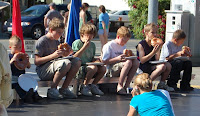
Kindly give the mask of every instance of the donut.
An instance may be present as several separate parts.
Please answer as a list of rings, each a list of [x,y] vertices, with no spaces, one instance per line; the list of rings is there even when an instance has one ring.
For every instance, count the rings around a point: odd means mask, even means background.
[[[125,56],[128,57],[133,56],[133,54],[131,50],[125,49],[123,50],[123,54],[127,55]]]
[[[182,50],[184,54],[185,55],[191,57],[192,55],[191,56],[191,51],[189,47],[185,46],[184,47],[183,45]]]
[[[68,56],[69,54],[70,47],[67,43],[63,43],[59,45],[58,44],[58,49],[63,49],[65,51],[63,55],[64,56]]]
[[[157,45],[158,44],[159,45],[163,44],[163,43],[162,39],[158,38],[154,38],[151,40],[151,44],[154,48],[156,44]]]
[[[15,65],[17,69],[21,70],[25,70],[25,67],[26,69],[29,63],[29,59],[28,61],[27,54],[25,53],[20,52],[16,54],[17,61],[14,62],[14,66]]]

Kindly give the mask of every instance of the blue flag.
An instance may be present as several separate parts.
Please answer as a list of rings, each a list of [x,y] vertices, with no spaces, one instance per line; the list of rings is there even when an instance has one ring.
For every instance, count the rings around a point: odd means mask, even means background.
[[[66,32],[65,42],[69,44],[71,47],[73,42],[74,41],[77,39],[80,39],[79,30],[79,15],[81,4],[81,0],[71,0],[71,7],[69,13],[68,23],[66,24],[68,24]]]

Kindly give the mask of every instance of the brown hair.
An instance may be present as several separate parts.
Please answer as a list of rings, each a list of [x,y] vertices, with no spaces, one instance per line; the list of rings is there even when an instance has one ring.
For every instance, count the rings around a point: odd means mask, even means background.
[[[138,86],[141,90],[147,91],[151,91],[152,87],[152,81],[149,75],[150,74],[144,73],[137,75],[134,82],[134,86]]]
[[[104,5],[100,5],[99,8],[101,12],[105,13],[106,11],[105,6]]]
[[[88,24],[83,24],[79,32],[81,37],[82,35],[86,34],[93,34],[94,36],[95,37],[97,33],[97,31],[96,26],[90,23],[86,23]]]
[[[13,46],[12,45],[17,43],[21,43],[21,39],[16,35],[13,35],[9,40],[9,46]]]
[[[81,10],[85,10],[84,9],[90,6],[89,5],[88,3],[83,3],[81,7]]]
[[[126,37],[130,38],[131,36],[131,34],[128,28],[124,26],[121,26],[117,31],[117,36],[122,37]]]
[[[150,23],[146,25],[145,24],[144,31],[144,32],[148,32],[152,29],[154,28],[157,29],[157,25],[154,23]]]
[[[182,30],[177,30],[173,33],[173,37],[171,38],[174,38],[178,40],[183,39],[187,38],[186,37],[186,35],[184,31]]]
[[[49,23],[49,28],[53,30],[60,29],[64,29],[64,24],[61,20],[57,18],[53,18]]]

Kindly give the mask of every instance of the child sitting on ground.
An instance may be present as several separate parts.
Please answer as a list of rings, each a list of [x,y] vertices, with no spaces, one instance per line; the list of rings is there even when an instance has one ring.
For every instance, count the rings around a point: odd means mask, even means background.
[[[167,62],[162,64],[151,64],[150,61],[152,61],[159,60],[160,54],[160,50],[162,46],[158,44],[153,47],[151,44],[151,40],[155,37],[157,36],[157,25],[153,24],[155,23],[149,23],[151,24],[147,24],[144,28],[144,32],[146,37],[144,40],[140,41],[138,45],[136,46],[137,48],[137,54],[139,58],[140,62],[140,67],[139,67],[144,73],[148,73],[150,76],[152,80],[154,80],[159,76],[161,75],[161,78],[160,83],[159,83],[157,88],[160,89],[164,89],[168,91],[174,91],[174,89],[173,88],[166,85],[165,82],[165,81],[168,77],[171,70],[171,64]]]
[[[137,59],[125,59],[126,54],[123,54],[123,50],[124,51],[126,47],[125,44],[127,43],[131,36],[131,34],[127,27],[125,27],[123,26],[118,29],[116,39],[111,41],[104,45],[103,49],[102,50],[102,61],[106,64],[109,71],[108,72],[109,75],[115,77],[120,77],[119,80],[117,87],[117,93],[120,94],[127,94],[126,89],[129,87],[130,83],[132,80],[138,67],[139,67],[139,63]],[[127,77],[125,85],[124,86],[125,77]]]
[[[36,44],[35,59],[36,71],[40,79],[45,81],[46,80],[52,80],[53,82],[51,86],[51,88],[49,88],[47,92],[47,96],[48,98],[57,99],[62,99],[63,97],[68,98],[76,98],[77,96],[70,91],[68,87],[71,81],[75,76],[78,70],[81,65],[81,62],[79,58],[65,59],[60,59],[58,60],[57,58],[69,55],[72,51],[71,47],[68,47],[68,49],[58,49],[59,43],[58,39],[59,39],[62,34],[64,30],[64,23],[60,20],[58,18],[54,18],[49,24],[49,30],[47,34],[38,39],[37,43]],[[66,77],[62,86],[58,91],[57,87],[58,85],[61,80],[65,75]]]
[[[84,81],[82,86],[81,87],[81,91],[82,95],[88,96],[92,96],[92,94],[97,95],[101,95],[105,94],[97,87],[97,84],[104,75],[106,71],[106,67],[103,65],[86,65],[86,63],[95,61],[94,56],[95,56],[96,48],[95,44],[92,42],[90,41],[96,36],[97,32],[96,27],[92,24],[83,24],[83,25],[80,30],[80,39],[77,40],[73,42],[72,47],[73,51],[77,53],[74,54],[75,57],[77,57],[81,58],[82,64],[81,68],[79,69],[79,73],[82,74],[81,77],[84,77]],[[95,78],[91,85],[91,87],[88,86],[89,83],[92,78]]]
[[[37,102],[43,98],[39,96],[37,92],[38,91],[34,92],[33,93],[33,88],[32,88],[27,92],[22,89],[19,85],[18,82],[18,78],[21,74],[25,74],[25,70],[18,69],[14,64],[15,61],[16,63],[18,59],[17,54],[21,51],[22,47],[22,43],[20,38],[17,36],[15,35],[13,36],[9,39],[9,47],[11,51],[11,53],[9,55],[11,68],[12,74],[12,86],[16,91],[21,99],[26,103],[30,103]],[[26,53],[27,57],[26,57],[28,61],[27,68],[30,68],[30,64],[28,55]]]
[[[160,60],[167,60],[171,63],[172,67],[170,74],[170,77],[167,82],[168,86],[172,87],[177,91],[179,91],[179,88],[177,88],[177,84],[179,79],[180,79],[180,73],[183,69],[184,73],[183,74],[182,80],[180,83],[180,89],[184,91],[190,91],[194,89],[194,88],[190,86],[191,77],[192,73],[192,62],[189,60],[184,60],[176,58],[176,57],[185,56],[191,56],[191,52],[190,49],[189,49],[185,51],[184,48],[182,49],[183,44],[186,38],[186,35],[183,30],[176,30],[173,34],[172,40],[167,42],[163,45],[161,53]]]

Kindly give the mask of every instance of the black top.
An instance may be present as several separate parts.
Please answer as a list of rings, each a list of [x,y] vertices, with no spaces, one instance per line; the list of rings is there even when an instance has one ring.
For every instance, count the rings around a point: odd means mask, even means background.
[[[14,64],[13,62],[11,65],[10,63],[12,74],[12,76],[18,76],[18,78],[21,74],[25,74],[25,70],[21,70],[17,69],[15,65]],[[14,54],[9,54],[10,61],[12,58],[13,58]]]

